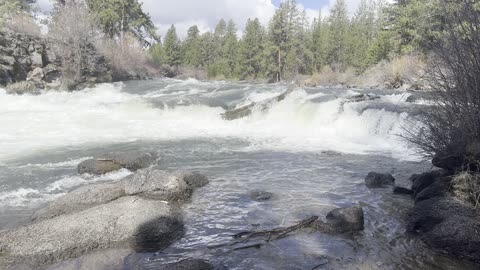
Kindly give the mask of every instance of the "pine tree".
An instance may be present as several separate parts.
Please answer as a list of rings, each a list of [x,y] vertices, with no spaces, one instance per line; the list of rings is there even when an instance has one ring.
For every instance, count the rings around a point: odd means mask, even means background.
[[[235,68],[238,60],[238,48],[237,29],[235,24],[233,20],[229,20],[226,31],[225,38],[225,43],[223,47],[223,53],[222,58],[225,63],[225,68],[222,73],[226,77],[231,79],[234,75]]]
[[[322,14],[320,9],[318,19],[314,20],[313,24],[312,33],[312,48],[311,50],[313,54],[314,60],[313,67],[316,72],[321,71],[322,67],[327,65],[328,46],[329,30],[327,22],[322,18]]]
[[[252,20],[248,19],[242,41],[240,42],[239,53],[239,62],[237,66],[237,73],[241,79],[252,78],[254,79],[262,75],[262,53],[264,49],[265,32],[258,18]]]
[[[167,32],[165,37],[163,49],[164,49],[164,53],[165,63],[171,66],[175,67],[179,65],[180,65],[181,61],[180,50],[180,42],[177,35],[175,26],[173,24]]]
[[[345,0],[336,0],[336,2],[330,13],[329,22],[330,26],[329,45],[328,62],[332,65],[334,69],[339,68],[342,70],[346,69],[349,63],[349,48],[347,42],[349,31],[349,26],[350,24],[348,16],[347,8]]]
[[[112,39],[119,39],[120,44],[124,45],[124,38],[126,33],[130,33],[137,38],[137,40],[147,46],[150,45],[150,40],[159,41],[160,37],[156,33],[156,28],[149,15],[142,10],[142,4],[137,0],[85,0],[88,6],[90,11],[93,15],[98,26],[103,32],[107,36]]]
[[[202,63],[200,47],[201,43],[200,36],[200,31],[196,25],[189,28],[187,33],[187,37],[183,43],[183,49],[182,47],[183,55],[183,63],[190,66],[199,67]]]

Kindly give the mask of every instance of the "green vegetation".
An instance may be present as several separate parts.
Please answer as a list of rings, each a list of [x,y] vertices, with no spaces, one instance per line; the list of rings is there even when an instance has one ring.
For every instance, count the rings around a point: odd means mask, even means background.
[[[426,45],[439,31],[441,19],[433,15],[436,0],[400,0],[392,4],[384,0],[362,0],[358,9],[353,16],[348,16],[346,0],[337,0],[328,17],[321,16],[312,23],[308,22],[305,13],[300,10],[295,0],[284,0],[280,5],[267,27],[262,26],[258,19],[248,19],[242,37],[238,39],[236,25],[231,21],[220,20],[213,32],[200,33],[197,26],[193,26],[189,29],[187,37],[182,41],[172,41],[172,28],[165,38],[163,48],[160,41],[149,51],[153,59],[159,64],[200,68],[206,70],[210,78],[242,79],[266,79],[272,81],[293,79],[300,75],[310,75],[327,72],[351,72],[361,74],[384,60],[389,61],[407,54],[424,54],[428,52]],[[167,53],[167,37],[169,42]]]

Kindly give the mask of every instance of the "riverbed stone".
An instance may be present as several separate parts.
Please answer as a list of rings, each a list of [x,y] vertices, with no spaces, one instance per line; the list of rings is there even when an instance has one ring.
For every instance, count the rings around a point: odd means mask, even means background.
[[[326,222],[319,220],[315,221],[314,228],[318,231],[323,233],[334,234],[338,234],[349,233],[364,230],[364,213],[362,207],[358,206],[352,207],[335,209],[328,213],[326,218]]]
[[[144,153],[135,151],[133,152],[115,153],[105,154],[98,157],[98,158],[86,160],[82,162],[78,165],[77,169],[80,174],[89,173],[87,174],[99,175],[104,174],[115,171],[125,168],[131,171],[135,171],[139,169],[145,168],[151,165],[157,159],[157,155],[153,153]]]
[[[257,201],[266,201],[270,200],[273,196],[273,193],[264,191],[254,190],[256,191],[253,191],[249,192],[249,196],[252,200]]]
[[[391,174],[387,173],[382,173],[370,172],[365,179],[365,183],[368,188],[380,188],[388,185],[392,185],[395,183],[395,179]]]
[[[0,232],[0,254],[15,258],[21,261],[27,261],[34,265],[44,265],[71,258],[77,257],[96,249],[103,249],[126,245],[139,252],[146,251],[159,250],[169,245],[184,233],[183,224],[177,215],[172,211],[168,204],[162,201],[150,200],[136,196],[126,196],[106,204],[97,206],[75,213],[44,220],[9,231]]]

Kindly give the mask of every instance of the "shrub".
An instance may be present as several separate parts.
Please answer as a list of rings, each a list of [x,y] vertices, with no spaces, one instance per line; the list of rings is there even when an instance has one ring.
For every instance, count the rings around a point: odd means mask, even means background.
[[[146,65],[148,61],[148,56],[135,37],[128,33],[125,34],[123,44],[119,44],[115,41],[110,39],[102,39],[97,42],[96,46],[99,52],[104,55],[116,73],[125,73],[129,76],[134,77],[141,77],[146,76],[147,72]]]
[[[480,97],[480,27],[478,27],[480,15],[480,3],[475,0],[446,0],[439,7],[444,25],[443,30],[430,44],[431,48],[435,55],[434,60],[430,66],[429,81],[433,90],[435,105],[423,110],[417,118],[419,124],[414,124],[413,128],[407,129],[407,140],[415,145],[425,156],[454,157],[463,162],[463,168],[478,170],[480,157]]]
[[[87,61],[89,52],[92,48],[92,44],[95,38],[95,32],[90,20],[88,10],[84,5],[71,1],[64,5],[57,7],[50,23],[48,36],[51,41],[52,47],[56,55],[60,57],[61,61],[62,78],[62,82],[67,88],[82,80],[83,70],[91,68],[88,66],[96,64]]]

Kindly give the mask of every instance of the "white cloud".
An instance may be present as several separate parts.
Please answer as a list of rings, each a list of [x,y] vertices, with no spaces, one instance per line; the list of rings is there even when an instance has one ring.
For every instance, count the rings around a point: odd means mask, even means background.
[[[213,30],[217,22],[222,18],[226,20],[232,19],[236,24],[240,31],[242,31],[248,18],[259,18],[263,25],[267,25],[270,19],[275,11],[275,7],[271,0],[139,0],[143,2],[143,8],[151,17],[158,29],[159,34],[163,36],[171,25],[175,24],[179,36],[184,37],[188,28],[193,25],[197,25],[201,32]],[[38,4],[41,10],[48,11],[52,9],[52,0],[37,0]],[[349,13],[353,15],[361,0],[347,0],[347,4],[349,8]],[[318,17],[318,11],[313,9],[305,8],[300,4],[300,8],[305,10],[310,21]],[[329,5],[322,7],[322,15],[326,16],[336,0],[329,0]],[[300,3],[303,0],[296,0]]]

